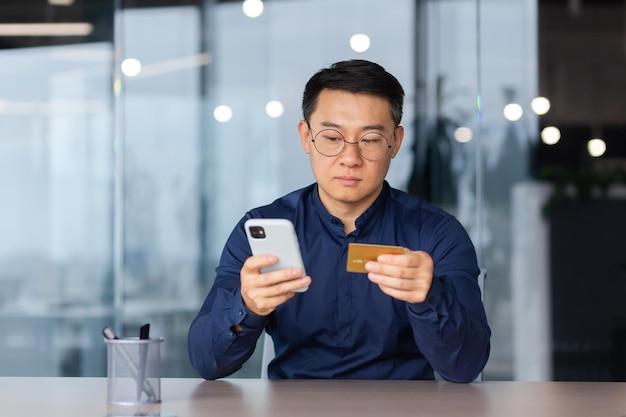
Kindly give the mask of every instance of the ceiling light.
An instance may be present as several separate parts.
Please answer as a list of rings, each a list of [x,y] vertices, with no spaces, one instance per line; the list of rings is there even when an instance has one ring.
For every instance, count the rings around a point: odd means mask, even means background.
[[[48,4],[50,5],[57,6],[70,6],[74,4],[74,0],[48,0]]]
[[[267,115],[272,118],[277,118],[281,116],[284,112],[284,106],[280,101],[276,100],[272,100],[267,103],[265,108],[266,112]]]
[[[218,105],[214,110],[213,114],[215,119],[219,122],[223,123],[227,122],[232,119],[233,113],[232,109],[230,106],[226,105]]]
[[[523,109],[522,109],[521,105],[520,105],[516,103],[508,103],[504,108],[503,112],[506,119],[512,122],[518,120],[522,117],[523,113]]]
[[[71,36],[87,36],[93,32],[93,25],[89,23],[21,23],[17,24],[0,24],[0,36]]]
[[[365,34],[354,34],[350,39],[350,45],[353,50],[360,53],[368,50],[371,44],[369,36]]]
[[[546,126],[541,132],[541,136],[542,142],[548,145],[554,145],[560,141],[561,137],[561,132],[557,127],[553,126]]]
[[[259,16],[263,13],[264,7],[264,3],[260,0],[245,0],[242,4],[242,9],[245,15],[251,18],[255,18]]]
[[[589,154],[593,157],[598,157],[603,156],[607,149],[607,147],[606,143],[603,139],[599,138],[594,138],[589,141],[587,146]]]
[[[128,77],[134,77],[138,75],[141,71],[142,66],[140,60],[133,58],[126,58],[121,63],[121,69],[122,73]]]
[[[531,107],[534,113],[538,115],[545,115],[550,109],[550,100],[544,97],[535,97],[531,102]]]

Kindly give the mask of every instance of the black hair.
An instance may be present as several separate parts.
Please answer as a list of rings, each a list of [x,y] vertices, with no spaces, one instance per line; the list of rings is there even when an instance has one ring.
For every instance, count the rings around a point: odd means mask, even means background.
[[[389,101],[391,116],[396,126],[402,121],[404,91],[397,79],[378,64],[365,60],[349,60],[337,62],[330,66],[319,71],[310,78],[305,87],[302,102],[303,117],[307,122],[315,110],[319,95],[323,89],[343,90],[355,93],[364,93],[373,94],[385,98]]]

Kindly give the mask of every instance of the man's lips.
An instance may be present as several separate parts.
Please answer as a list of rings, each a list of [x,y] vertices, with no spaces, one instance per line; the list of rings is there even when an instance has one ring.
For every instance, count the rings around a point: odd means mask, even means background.
[[[353,185],[357,184],[360,180],[359,178],[351,176],[340,176],[336,178],[343,184],[346,185]]]

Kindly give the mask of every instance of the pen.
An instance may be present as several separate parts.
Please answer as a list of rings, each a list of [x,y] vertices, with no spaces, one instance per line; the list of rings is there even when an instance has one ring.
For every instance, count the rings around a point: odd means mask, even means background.
[[[149,399],[153,399],[156,398],[154,390],[152,386],[149,381],[144,378],[141,380],[140,376],[139,368],[123,345],[121,345],[119,350],[124,360],[131,375],[137,382],[144,392],[148,395]],[[107,326],[103,330],[102,332],[105,338],[109,340],[118,339],[118,338],[112,328]],[[140,381],[142,382],[140,385]]]
[[[140,400],[144,382],[145,380],[145,376],[147,356],[147,352],[148,344],[143,344],[139,346],[139,373],[137,381],[137,401]],[[145,340],[149,339],[150,324],[148,323],[140,327],[140,331],[139,340]]]
[[[140,339],[145,340],[145,339],[149,339],[150,325],[151,324],[147,323],[140,327]]]

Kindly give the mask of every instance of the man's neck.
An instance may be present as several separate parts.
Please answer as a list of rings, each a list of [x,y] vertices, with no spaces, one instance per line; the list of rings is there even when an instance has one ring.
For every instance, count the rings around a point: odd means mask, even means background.
[[[331,215],[340,219],[344,226],[344,231],[346,235],[356,230],[356,221],[374,202],[381,192],[378,193],[372,198],[359,203],[345,203],[327,198],[320,191],[320,200],[326,209]]]

